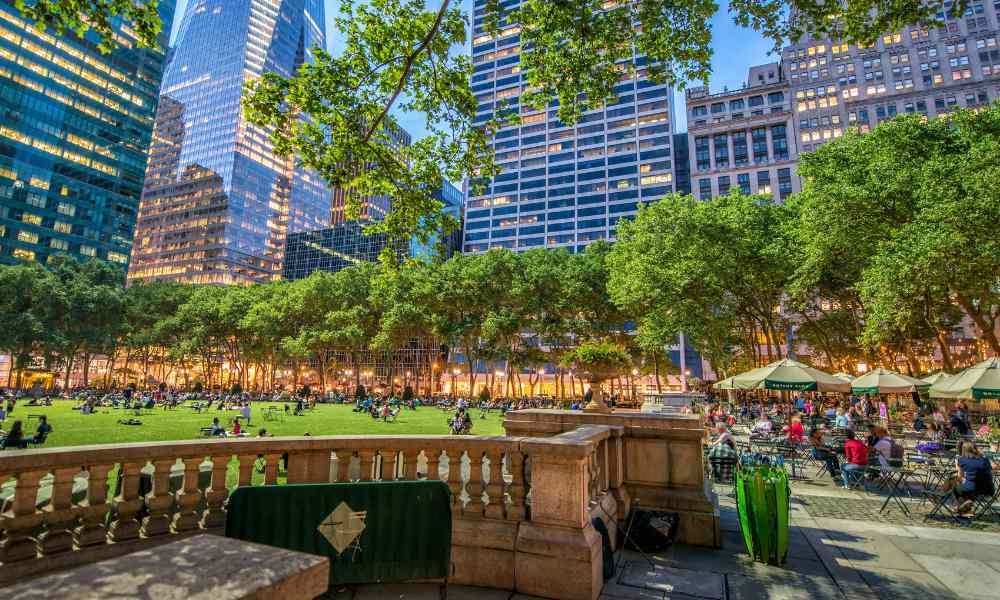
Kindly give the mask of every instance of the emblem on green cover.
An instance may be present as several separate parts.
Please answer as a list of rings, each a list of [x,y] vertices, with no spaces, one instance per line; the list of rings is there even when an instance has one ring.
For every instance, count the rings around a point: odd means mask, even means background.
[[[336,550],[339,555],[346,549],[353,548],[355,552],[360,551],[359,539],[366,526],[367,511],[356,511],[343,501],[319,524],[317,529]]]

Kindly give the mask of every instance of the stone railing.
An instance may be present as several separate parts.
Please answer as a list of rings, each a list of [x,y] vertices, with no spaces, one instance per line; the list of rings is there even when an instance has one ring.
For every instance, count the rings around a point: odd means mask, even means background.
[[[0,478],[7,492],[0,520],[0,585],[43,572],[104,559],[201,531],[219,531],[224,523],[227,497],[234,486],[279,484],[281,461],[288,460],[284,478],[288,484],[429,478],[447,482],[453,496],[453,582],[504,589],[551,598],[596,598],[601,588],[601,541],[591,521],[601,517],[614,537],[623,481],[622,427],[614,425],[584,425],[548,438],[447,436],[437,437],[381,436],[351,436],[223,439],[38,449],[0,452]]]
[[[507,435],[536,437],[563,436],[583,426],[608,426],[619,428],[622,432],[618,480],[622,483],[611,490],[617,501],[619,519],[623,519],[632,506],[674,512],[680,515],[677,541],[689,544],[716,547],[721,544],[717,500],[704,473],[703,445],[704,425],[700,416],[629,413],[600,414],[571,411],[533,409],[507,413],[504,425]]]

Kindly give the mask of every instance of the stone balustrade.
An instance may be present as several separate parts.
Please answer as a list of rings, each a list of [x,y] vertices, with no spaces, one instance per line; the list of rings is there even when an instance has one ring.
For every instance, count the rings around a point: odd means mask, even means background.
[[[35,449],[0,453],[0,481],[14,488],[0,517],[0,585],[48,571],[109,558],[205,531],[218,532],[225,521],[226,501],[232,486],[279,484],[279,464],[286,459],[285,484],[430,478],[445,481],[453,493],[453,583],[515,590],[525,594],[555,598],[596,598],[601,588],[601,540],[591,522],[601,517],[614,538],[624,493],[625,457],[621,424],[581,424],[551,437],[399,436],[328,436],[272,438],[240,438]]]
[[[677,540],[688,544],[717,547],[721,544],[717,500],[705,475],[703,452],[704,425],[702,417],[694,415],[668,415],[633,413],[602,414],[554,410],[533,409],[507,413],[504,424],[507,435],[530,437],[563,436],[583,426],[608,426],[620,429],[622,437],[615,447],[618,453],[612,460],[615,485],[611,487],[619,510],[618,518],[622,520],[632,506],[678,513],[680,517]]]

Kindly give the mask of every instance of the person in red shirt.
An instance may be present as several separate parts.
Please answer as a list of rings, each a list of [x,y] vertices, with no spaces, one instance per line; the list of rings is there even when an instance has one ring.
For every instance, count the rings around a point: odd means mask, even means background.
[[[795,414],[792,418],[789,426],[787,430],[787,442],[795,444],[800,444],[803,442],[805,435],[803,426],[799,415]]]
[[[844,445],[846,463],[841,468],[845,488],[848,488],[862,478],[868,463],[868,448],[865,443],[857,439],[854,431],[849,428],[846,432],[846,439]]]

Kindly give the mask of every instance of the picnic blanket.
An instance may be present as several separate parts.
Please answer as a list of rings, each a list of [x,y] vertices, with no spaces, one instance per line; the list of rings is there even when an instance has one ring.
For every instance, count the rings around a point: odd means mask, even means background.
[[[439,481],[380,481],[351,483],[240,487],[229,496],[225,536],[325,556],[331,560],[330,584],[374,583],[446,578],[450,568],[451,531],[450,493],[446,484]]]

